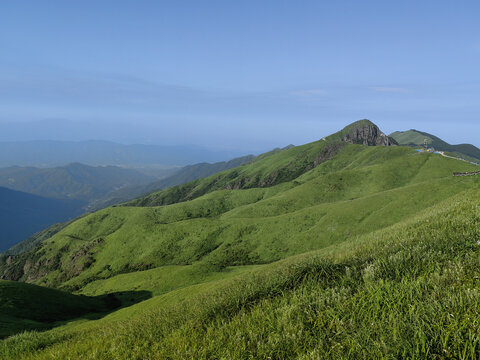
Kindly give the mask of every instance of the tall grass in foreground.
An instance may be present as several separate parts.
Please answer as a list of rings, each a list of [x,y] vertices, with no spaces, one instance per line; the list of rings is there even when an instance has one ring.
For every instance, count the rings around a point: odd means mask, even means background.
[[[479,192],[470,193],[440,205],[422,217],[331,248],[319,253],[305,254],[272,264],[224,283],[215,290],[200,294],[190,300],[153,311],[140,313],[130,320],[112,323],[81,332],[69,333],[52,331],[40,334],[28,333],[12,337],[1,343],[0,354],[5,358],[66,359],[301,359],[343,358],[358,359],[386,358],[471,359],[480,358],[480,245],[480,219]]]

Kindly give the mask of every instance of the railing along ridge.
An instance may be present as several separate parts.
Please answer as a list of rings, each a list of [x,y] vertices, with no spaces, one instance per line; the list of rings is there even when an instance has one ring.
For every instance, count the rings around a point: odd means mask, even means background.
[[[452,175],[454,176],[469,176],[480,175],[480,171],[475,171],[477,172],[457,172]]]

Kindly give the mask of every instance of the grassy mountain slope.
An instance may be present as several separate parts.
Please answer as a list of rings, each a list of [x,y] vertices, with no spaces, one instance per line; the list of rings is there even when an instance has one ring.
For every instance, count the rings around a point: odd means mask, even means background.
[[[189,183],[146,196],[128,203],[128,205],[145,206],[154,206],[165,205],[190,200],[216,190],[230,190],[271,187],[271,186],[290,181],[333,158],[343,150],[348,144],[381,145],[394,145],[394,140],[388,137],[379,130],[377,126],[368,120],[364,119],[349,125],[340,131],[321,140],[300,146],[277,149],[256,157],[252,162],[207,178],[189,182]]]
[[[5,188],[0,187],[0,226],[1,230],[0,237],[0,251],[5,250],[38,231],[54,223],[61,221],[65,221],[80,214],[81,203],[73,201],[69,201],[50,199]]]
[[[110,192],[106,195],[95,200],[89,208],[92,210],[98,210],[108,206],[128,201],[145,194],[164,189],[170,187],[186,183],[196,179],[209,176],[213,174],[237,167],[252,160],[255,157],[252,155],[242,157],[233,159],[229,161],[213,163],[201,163],[192,165],[188,165],[180,169],[173,174],[163,179],[151,182],[142,186],[130,186]]]
[[[0,169],[0,186],[41,196],[60,199],[70,199],[83,201],[87,203],[113,190],[130,185],[141,185],[148,182],[152,182],[155,178],[143,174],[137,171],[113,166],[104,166],[94,167],[85,165],[78,163],[73,163],[65,166],[53,168],[13,167]]]
[[[54,354],[57,359],[84,357],[95,359],[108,358],[114,359],[131,358],[153,359],[178,358],[275,358],[279,359],[296,358],[310,359],[327,358],[474,358],[479,356],[480,337],[477,332],[480,285],[475,280],[480,274],[477,264],[480,254],[480,248],[477,243],[480,235],[479,190],[466,191],[424,211],[415,217],[379,231],[353,238],[322,250],[297,256],[257,268],[232,278],[181,289],[118,311],[100,320],[87,323],[82,322],[39,334],[29,333],[13,337],[0,343],[0,353],[6,358],[48,359]]]
[[[458,157],[471,161],[480,162],[480,149],[470,144],[466,144],[452,145],[433,135],[415,130],[410,130],[406,131],[401,131],[395,132],[390,135],[393,138],[401,145],[416,146],[424,146],[424,140],[427,139],[429,145],[440,151],[446,151]]]
[[[106,279],[119,274],[169,265],[190,265],[199,262],[221,268],[228,266],[258,264],[275,261],[288,256],[329,246],[346,238],[362,234],[391,225],[419,211],[461,191],[476,186],[476,178],[453,178],[452,173],[457,170],[472,170],[473,165],[431,154],[419,154],[408,148],[396,147],[370,147],[350,145],[331,161],[320,165],[293,181],[266,188],[214,191],[191,201],[157,207],[122,206],[105,209],[77,220],[44,242],[35,250],[10,259],[8,267],[5,260],[0,263],[0,274],[7,279],[33,281],[40,284],[78,289],[95,280]]]
[[[121,206],[111,207],[78,219],[36,245],[34,249],[20,255],[0,257],[0,276],[70,290],[90,296],[137,291],[151,293],[153,297],[137,304],[128,294],[119,297],[125,307],[98,320],[79,319],[42,334],[29,333],[12,337],[0,343],[0,354],[7,358],[67,358],[71,357],[164,359],[169,358],[361,358],[438,357],[457,358],[464,354],[478,355],[480,340],[474,326],[480,319],[477,309],[477,270],[480,215],[478,208],[480,177],[453,177],[452,172],[477,170],[475,165],[434,154],[418,153],[407,147],[364,146],[356,143],[389,144],[390,140],[365,120],[321,141],[260,156],[250,163],[212,176],[158,192]]]
[[[16,244],[7,250],[4,251],[0,254],[5,255],[18,255],[25,252],[32,250],[35,246],[43,241],[48,239],[67,226],[78,219],[78,217],[61,223],[56,223],[44,229],[37,232],[30,236],[26,239]],[[85,216],[85,214],[79,216]]]
[[[150,184],[146,192],[151,192],[155,190],[160,190],[169,187],[180,185],[199,178],[207,177],[213,174],[234,168],[249,162],[254,159],[254,155],[248,155],[242,157],[236,158],[229,161],[220,162],[209,164],[211,163],[201,163],[192,165],[188,165],[182,168],[173,175]]]
[[[0,193],[1,197],[0,212],[0,226],[2,226],[2,233],[0,237],[0,252],[23,240],[50,225],[70,219],[84,212],[84,208],[90,201],[115,189],[134,184],[140,185],[153,180],[154,178],[135,171],[112,166],[100,167],[93,167],[77,163],[55,168],[12,167],[0,169]],[[22,243],[14,252],[24,248],[31,248]],[[27,243],[35,243],[35,239],[28,239]]]
[[[7,183],[9,187],[21,188],[28,192],[40,193],[57,198],[80,198],[91,203],[85,208],[89,211],[103,208],[109,205],[129,200],[140,195],[174,185],[181,184],[200,177],[206,176],[235,167],[252,160],[254,156],[246,156],[228,161],[210,164],[206,163],[197,164],[184,167],[162,180],[153,181],[143,185],[139,185],[153,179],[151,176],[145,176],[136,171],[111,166],[105,167],[93,167],[80,164],[72,164],[62,167],[50,169],[26,168],[16,167],[0,169],[0,183]],[[58,223],[28,238],[7,251],[8,254],[18,254],[30,250],[38,243],[52,236],[62,228],[68,225],[67,223]],[[21,232],[17,235],[12,233],[11,237],[17,242],[32,233]],[[82,200],[74,202],[79,209],[74,213],[80,213],[85,204]],[[28,223],[31,221],[25,218],[24,222]],[[128,186],[134,183],[138,185]]]

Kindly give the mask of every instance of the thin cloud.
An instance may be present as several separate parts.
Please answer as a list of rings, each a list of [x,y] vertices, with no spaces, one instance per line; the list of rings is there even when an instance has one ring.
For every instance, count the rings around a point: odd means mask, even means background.
[[[409,89],[400,87],[373,87],[372,90],[379,92],[399,93],[409,93],[410,91]]]
[[[328,93],[326,90],[322,89],[308,89],[304,90],[300,90],[291,92],[290,94],[294,96],[301,97],[311,97],[324,96],[328,94]]]

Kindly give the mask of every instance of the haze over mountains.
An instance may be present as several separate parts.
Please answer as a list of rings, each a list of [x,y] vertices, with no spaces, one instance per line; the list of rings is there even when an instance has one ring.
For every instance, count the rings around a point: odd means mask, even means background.
[[[211,150],[197,146],[183,146],[137,145],[126,145],[105,141],[94,140],[86,141],[62,141],[42,140],[40,141],[0,142],[0,167],[15,166],[28,166],[45,167],[60,166],[75,162],[93,166],[106,165],[134,166],[138,167],[150,165],[159,166],[179,166],[203,162],[213,162],[229,160],[245,154],[237,152]]]
[[[367,360],[371,359],[480,360],[480,1],[254,1],[6,1],[0,2],[0,353],[0,360],[257,360]]]
[[[4,168],[0,168],[0,186],[41,196],[69,200],[77,200],[86,204],[111,191],[128,186],[141,185],[156,180],[156,177],[146,175],[138,171],[112,166],[101,166],[95,167],[77,163],[71,163],[71,164],[59,167],[49,168],[21,167],[17,166]]]
[[[106,121],[102,119],[94,120],[73,121],[66,119],[49,119],[26,121],[6,121],[0,117],[0,143],[32,142],[45,141],[76,143],[80,142],[99,141],[117,144],[142,144],[155,147],[176,148],[186,151],[193,150],[203,151],[213,156],[212,158],[200,158],[192,153],[192,158],[185,164],[203,161],[218,161],[227,160],[248,153],[257,153],[267,151],[283,141],[268,140],[259,136],[256,141],[243,137],[239,138],[234,136],[234,141],[227,136],[215,136],[216,132],[206,128],[200,129],[192,122],[179,119],[178,123],[184,125],[179,129],[173,130],[169,122],[175,122],[175,119],[152,121],[145,123],[141,121],[134,122],[118,120],[112,121]],[[206,118],[205,125],[210,122]],[[132,85],[127,82],[126,87]],[[64,163],[53,165],[64,165]],[[240,122],[238,127],[242,127]],[[214,157],[219,155],[224,157]]]

